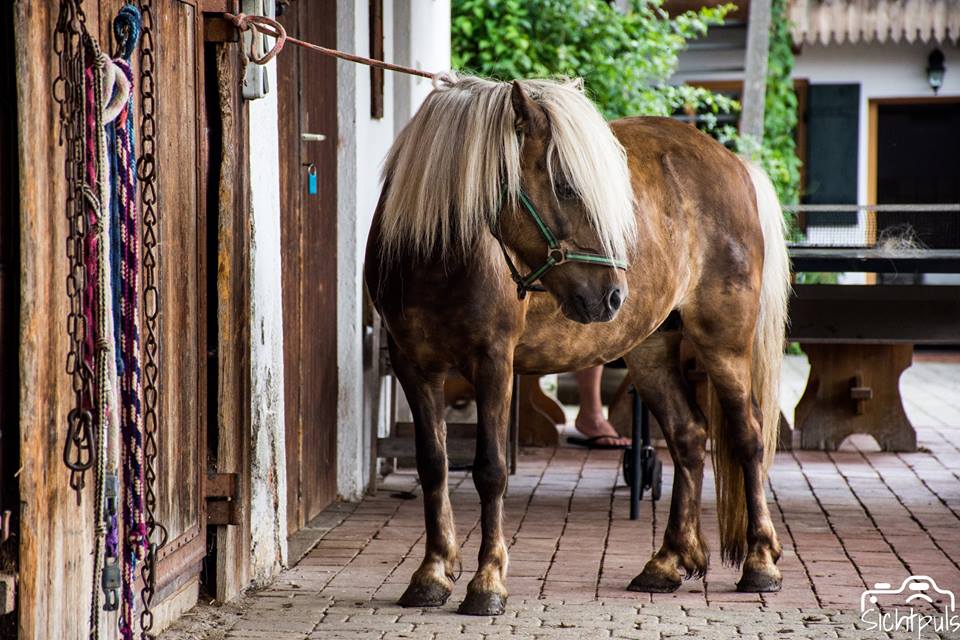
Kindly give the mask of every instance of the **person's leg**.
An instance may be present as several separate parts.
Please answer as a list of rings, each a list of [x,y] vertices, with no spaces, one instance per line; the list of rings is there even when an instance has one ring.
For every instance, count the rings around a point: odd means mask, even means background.
[[[579,371],[575,374],[579,390],[580,404],[578,415],[575,422],[576,429],[586,437],[604,436],[595,443],[601,445],[607,445],[630,446],[630,439],[619,437],[615,429],[604,416],[600,390],[600,386],[603,366],[601,365]]]

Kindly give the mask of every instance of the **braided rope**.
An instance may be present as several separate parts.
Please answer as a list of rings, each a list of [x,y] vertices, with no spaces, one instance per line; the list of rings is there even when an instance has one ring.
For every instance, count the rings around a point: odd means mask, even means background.
[[[102,93],[103,63],[94,41],[95,54],[85,71],[87,145],[85,177],[85,198],[87,203],[90,232],[87,237],[86,268],[88,277],[86,295],[88,302],[85,310],[88,315],[88,326],[100,328],[106,302],[103,298],[104,287],[99,286],[100,264],[103,227],[99,196],[103,184],[101,158],[105,154],[102,121],[103,97]],[[107,435],[106,395],[107,377],[103,351],[98,339],[94,345],[94,331],[88,331],[86,337],[88,344],[86,354],[93,359],[95,372],[93,389],[96,400],[95,415],[95,538],[93,581],[91,594],[90,639],[100,638],[100,581],[105,559],[105,547],[102,543],[107,532],[103,518],[105,495],[105,483]]]
[[[132,111],[133,100],[131,91],[131,99],[116,120],[116,167],[115,200],[118,204],[120,229],[120,262],[119,329],[120,351],[124,367],[120,385],[122,412],[121,430],[123,445],[122,455],[123,483],[122,517],[125,530],[122,575],[122,602],[120,618],[121,635],[125,640],[134,638],[133,626],[135,598],[134,591],[137,563],[144,558],[147,536],[143,507],[143,440],[140,395],[141,374],[139,356],[140,344],[138,294],[140,260],[138,214],[136,203],[136,177]],[[119,60],[115,62],[132,82],[133,77],[128,61]]]

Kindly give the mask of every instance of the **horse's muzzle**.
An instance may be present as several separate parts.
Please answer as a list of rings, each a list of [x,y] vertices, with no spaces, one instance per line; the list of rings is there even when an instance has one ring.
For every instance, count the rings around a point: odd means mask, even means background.
[[[614,319],[622,306],[627,295],[620,286],[613,285],[606,288],[600,296],[579,293],[575,294],[567,301],[561,305],[561,310],[568,319],[584,324],[596,322],[607,322]]]

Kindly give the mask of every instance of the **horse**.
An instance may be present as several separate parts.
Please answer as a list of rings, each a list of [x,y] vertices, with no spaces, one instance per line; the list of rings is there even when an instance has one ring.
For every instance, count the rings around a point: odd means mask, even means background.
[[[505,612],[508,553],[501,525],[506,476],[505,445],[513,375],[573,371],[623,358],[635,387],[661,425],[675,468],[669,518],[660,547],[627,588],[634,591],[672,592],[687,578],[705,576],[710,556],[700,525],[700,500],[707,439],[712,438],[722,560],[743,567],[737,589],[754,593],[779,590],[781,546],[769,514],[763,484],[775,450],[779,417],[778,386],[790,286],[782,212],[767,174],[694,127],[669,118],[631,117],[607,123],[576,80],[494,81],[477,77],[448,75],[435,80],[434,89],[392,145],[383,166],[383,185],[368,238],[364,276],[368,293],[385,326],[392,368],[409,402],[415,425],[416,465],[423,492],[426,534],[425,555],[398,604],[413,607],[443,606],[452,592],[459,553],[447,484],[443,391],[446,375],[456,369],[475,386],[478,418],[473,480],[481,502],[481,542],[477,567],[458,612],[493,616]],[[679,355],[680,339],[689,343],[716,390],[723,416],[712,433],[683,376]]]

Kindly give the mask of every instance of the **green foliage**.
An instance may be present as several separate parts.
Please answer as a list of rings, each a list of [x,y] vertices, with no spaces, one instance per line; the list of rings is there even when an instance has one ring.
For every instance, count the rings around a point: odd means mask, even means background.
[[[700,128],[714,135],[724,144],[758,160],[769,173],[783,202],[796,203],[799,178],[799,162],[795,157],[793,135],[796,125],[796,98],[790,77],[793,61],[785,12],[787,0],[774,0],[765,113],[765,139],[762,147],[740,138],[733,127],[718,125],[717,115],[738,112],[740,104],[729,98],[698,87],[666,84],[677,67],[678,55],[689,40],[703,36],[710,26],[720,24],[733,5],[705,8],[671,17],[661,8],[663,0],[631,0],[632,11],[622,13],[603,0],[452,0],[452,43],[454,67],[471,73],[505,80],[526,77],[583,77],[587,91],[608,119],[632,115],[672,115],[678,112],[697,113]]]
[[[685,107],[707,114],[727,113],[737,108],[735,101],[700,88],[664,84],[676,68],[678,55],[688,40],[704,35],[710,25],[719,24],[732,7],[707,8],[669,18],[661,8],[662,0],[632,0],[633,11],[623,14],[603,0],[454,0],[452,27],[453,63],[455,68],[485,76],[503,79],[534,77],[578,76],[583,78],[588,92],[609,119],[632,115],[670,115]]]

